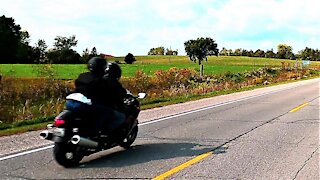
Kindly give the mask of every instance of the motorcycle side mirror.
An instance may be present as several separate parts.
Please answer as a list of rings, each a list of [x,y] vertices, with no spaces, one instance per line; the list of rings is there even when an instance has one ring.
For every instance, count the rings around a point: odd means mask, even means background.
[[[140,99],[144,99],[146,97],[146,93],[138,93],[138,98]]]

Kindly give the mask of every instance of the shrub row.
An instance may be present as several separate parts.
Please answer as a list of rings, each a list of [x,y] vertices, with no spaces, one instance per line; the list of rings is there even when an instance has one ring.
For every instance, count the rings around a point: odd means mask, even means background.
[[[307,69],[286,69],[266,68],[251,72],[241,73],[228,73],[220,75],[200,77],[195,70],[171,68],[169,71],[157,71],[152,75],[147,75],[142,71],[138,71],[134,77],[126,78],[121,80],[124,87],[130,90],[135,94],[139,92],[146,92],[148,95],[147,101],[157,102],[166,99],[174,97],[186,97],[196,95],[201,95],[226,90],[236,90],[246,87],[260,85],[265,85],[295,79],[299,79],[312,76],[319,76],[319,71]],[[64,107],[65,100],[64,99],[67,94],[74,89],[73,81],[56,80],[45,78],[15,78],[3,77],[0,82],[0,127],[6,125],[32,119],[43,118],[48,118],[53,116],[60,112]]]
[[[235,90],[250,86],[263,85],[267,85],[271,83],[276,83],[289,80],[305,78],[306,77],[319,75],[319,71],[308,69],[290,69],[268,68],[263,68],[255,71],[242,73],[231,73],[229,72],[225,74],[219,75],[200,77],[196,71],[188,69],[182,69],[172,68],[167,71],[156,71],[153,76],[148,75],[141,71],[138,71],[134,77],[123,79],[122,83],[126,88],[131,90],[134,93],[143,92],[147,92],[149,98],[167,98],[179,96],[198,95],[215,92],[213,91],[229,90],[233,89]]]

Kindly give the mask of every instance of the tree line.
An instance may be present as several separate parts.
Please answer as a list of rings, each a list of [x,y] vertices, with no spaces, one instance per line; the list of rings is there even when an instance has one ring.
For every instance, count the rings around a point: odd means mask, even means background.
[[[320,61],[320,50],[307,47],[304,47],[306,48],[297,52],[299,53],[294,54],[292,50],[292,47],[285,44],[279,44],[277,47],[277,52],[273,52],[275,51],[273,49],[265,51],[260,49],[258,49],[255,51],[238,48],[234,50],[223,47],[221,51],[220,50],[219,55],[228,56],[240,56],[257,57],[274,58],[285,59],[289,59],[293,60],[300,59],[315,61]]]
[[[20,25],[16,24],[13,18],[9,18],[4,16],[0,16],[0,64],[10,64],[19,63],[23,64],[44,63],[71,64],[88,62],[86,61],[91,57],[97,55],[95,47],[89,53],[87,49],[84,51],[82,56],[73,49],[71,48],[76,47],[78,42],[75,36],[66,37],[58,36],[54,39],[54,44],[52,49],[48,49],[48,47],[44,39],[39,39],[35,45],[30,45],[30,34],[26,31],[22,31]]]
[[[40,38],[34,46],[30,45],[30,34],[26,31],[22,31],[20,25],[16,24],[13,18],[9,18],[4,16],[0,16],[0,64],[9,64],[20,63],[24,64],[43,63],[75,64],[81,63],[85,63],[92,57],[99,55],[96,48],[94,47],[90,50],[87,48],[83,50],[82,55],[76,52],[73,48],[77,46],[78,41],[74,35],[69,37],[57,36],[54,40],[53,48],[49,50],[46,42]],[[260,49],[255,51],[238,48],[234,50],[223,47],[220,51],[217,47],[217,43],[211,38],[199,38],[195,40],[189,40],[184,43],[186,52],[190,59],[195,62],[199,59],[202,59],[198,62],[200,65],[202,60],[211,55],[236,56],[263,57],[270,58],[291,59],[293,60],[299,58],[315,61],[320,61],[320,52],[318,49],[314,49],[307,47],[296,54],[292,53],[292,47],[285,44],[279,44],[275,53],[273,49],[265,51]],[[147,55],[178,55],[178,50],[173,50],[159,46],[161,47],[151,48]],[[130,52],[124,59],[127,64],[131,64],[136,61],[134,57]]]
[[[256,51],[239,48],[234,50],[223,47],[220,51],[214,41],[210,38],[198,38],[198,39],[185,42],[185,50],[188,56],[190,53],[194,62],[194,54],[197,54],[196,51],[203,51],[203,47],[200,46],[206,46],[212,48],[212,49],[208,51],[206,55],[237,56],[260,57],[269,58],[288,59],[292,60],[301,59],[315,61],[320,61],[320,49],[314,49],[307,47],[304,49],[297,52],[299,53],[294,54],[291,46],[284,44],[278,44],[276,52],[272,49],[265,51],[260,49],[254,50]],[[162,46],[155,48],[151,48],[148,53],[148,55],[178,55],[178,50],[174,51],[166,49]],[[200,54],[202,53],[197,53]]]
[[[159,46],[161,47],[152,48],[149,50],[148,55],[172,55],[177,56],[178,54],[178,50],[171,50],[171,47],[170,49],[166,48],[166,50],[163,46]]]
[[[26,31],[22,31],[20,25],[16,24],[14,19],[3,15],[0,18],[0,64],[13,64],[17,63],[22,64],[36,64],[40,63],[63,64],[72,64],[87,63],[90,58],[93,57],[103,55],[98,53],[96,48],[94,46],[90,51],[87,47],[84,51],[83,49],[82,55],[76,52],[73,48],[77,46],[78,41],[74,35],[68,37],[58,36],[54,38],[53,48],[49,49],[44,39],[39,39],[35,45],[30,45],[30,34]],[[136,61],[134,57],[131,53],[127,53],[129,54],[124,58],[125,63],[131,64]]]

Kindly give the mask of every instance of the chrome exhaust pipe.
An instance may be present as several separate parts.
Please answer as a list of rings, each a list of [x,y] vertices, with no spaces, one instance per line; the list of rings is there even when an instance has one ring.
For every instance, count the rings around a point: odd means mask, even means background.
[[[98,142],[93,141],[89,139],[81,137],[78,135],[74,135],[71,139],[71,143],[77,145],[86,147],[90,148],[94,148],[98,147]]]
[[[40,136],[42,139],[51,140],[52,140],[53,136],[53,134],[47,130],[43,130],[45,131],[40,132]]]

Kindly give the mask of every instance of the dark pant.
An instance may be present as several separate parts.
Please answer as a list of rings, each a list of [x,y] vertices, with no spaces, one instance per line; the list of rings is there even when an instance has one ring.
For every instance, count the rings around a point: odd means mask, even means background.
[[[125,121],[125,116],[124,114],[114,110],[112,108],[104,106],[103,106],[96,105],[92,107],[95,114],[98,115],[97,120],[97,126],[96,126],[98,131],[102,131],[104,133],[108,133],[116,129],[122,125]]]

